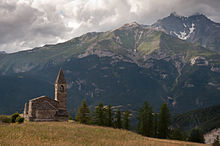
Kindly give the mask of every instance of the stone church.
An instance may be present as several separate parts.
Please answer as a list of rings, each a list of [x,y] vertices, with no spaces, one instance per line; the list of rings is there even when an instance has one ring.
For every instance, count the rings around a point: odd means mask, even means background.
[[[55,84],[55,99],[52,99],[46,96],[43,96],[35,98],[31,100],[29,100],[29,104],[25,103],[24,114],[24,118],[29,121],[66,121],[68,120],[68,116],[66,104],[67,100],[67,86],[63,71],[60,68]]]

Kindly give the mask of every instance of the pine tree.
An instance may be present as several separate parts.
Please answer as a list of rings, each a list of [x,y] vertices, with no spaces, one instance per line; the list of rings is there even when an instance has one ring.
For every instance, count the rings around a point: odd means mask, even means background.
[[[188,139],[189,141],[194,142],[204,143],[204,137],[202,132],[201,129],[197,128],[196,128],[192,129],[192,130]]]
[[[108,105],[106,110],[105,111],[105,126],[112,127],[113,126],[112,121],[113,120],[112,117],[112,109],[111,105]]]
[[[121,113],[119,109],[116,113],[116,119],[115,124],[115,128],[117,128],[121,129],[122,127],[121,117]]]
[[[94,123],[95,125],[104,126],[105,117],[104,113],[104,109],[103,104],[101,101],[100,103],[96,108],[94,114]]]
[[[76,121],[77,121],[84,124],[89,124],[90,122],[90,111],[86,103],[86,101],[83,101],[81,106],[78,110],[78,111],[76,115]]]
[[[130,122],[129,117],[130,119],[130,112],[127,110],[126,110],[123,115],[122,126],[123,129],[127,129],[127,131],[130,127]]]
[[[146,102],[144,102],[144,104],[143,108],[140,108],[138,118],[137,116],[138,121],[137,128],[137,132],[145,136],[153,136],[153,118],[152,109],[150,105]]]
[[[158,113],[154,113],[153,116],[153,137],[158,137]]]
[[[152,108],[149,104],[148,106],[147,117],[147,136],[152,137],[153,135],[153,115]]]
[[[159,138],[168,138],[169,131],[168,127],[170,123],[170,117],[169,110],[166,104],[165,103],[163,104],[162,105],[160,109],[159,122],[159,128],[158,130],[159,134]]]

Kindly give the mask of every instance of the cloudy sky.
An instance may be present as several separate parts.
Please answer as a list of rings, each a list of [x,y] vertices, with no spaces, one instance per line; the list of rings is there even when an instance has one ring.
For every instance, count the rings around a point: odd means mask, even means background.
[[[220,0],[0,0],[0,51],[13,52],[29,49],[46,44],[51,44],[61,42],[83,34],[87,32],[98,31],[107,31],[121,26],[121,25],[135,21],[141,24],[151,24],[159,19],[169,15],[172,12],[177,12],[178,14],[188,16],[198,12],[204,14],[214,21],[220,22]]]

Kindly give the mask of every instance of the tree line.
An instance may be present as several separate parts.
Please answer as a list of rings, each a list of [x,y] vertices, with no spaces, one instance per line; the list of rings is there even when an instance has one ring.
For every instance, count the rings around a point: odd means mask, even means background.
[[[143,106],[139,109],[138,114],[136,115],[132,115],[130,111],[126,110],[127,111],[121,112],[119,109],[115,111],[112,107],[111,105],[105,106],[104,106],[102,102],[97,105],[94,110],[95,111],[90,111],[90,109],[87,104],[84,100],[81,105],[78,109],[75,119],[77,121],[80,123],[87,124],[110,127],[129,130],[130,128],[130,118],[133,116],[137,119],[137,122],[135,130],[138,133],[144,136],[159,138],[165,139],[188,140],[188,141],[204,143],[204,139],[202,131],[198,128],[194,128],[191,132],[189,136],[185,133],[181,132],[178,128],[173,129],[170,125],[171,123],[171,116],[168,108],[166,104],[165,103],[161,105],[159,113],[153,111],[151,106],[148,102],[144,102]]]
[[[102,102],[98,104],[93,112],[91,112],[87,104],[86,105],[86,101],[83,101],[81,107],[80,106],[76,115],[75,120],[81,123],[86,124],[90,124],[94,125],[112,127],[122,129],[127,129],[127,131],[130,127],[130,112],[128,111],[126,111],[122,113],[120,112],[122,111],[118,110],[114,112],[112,107],[111,105],[105,106],[104,106]]]

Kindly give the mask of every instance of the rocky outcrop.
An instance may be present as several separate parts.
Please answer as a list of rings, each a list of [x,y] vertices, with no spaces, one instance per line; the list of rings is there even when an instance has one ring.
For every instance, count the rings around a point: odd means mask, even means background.
[[[205,57],[198,56],[196,57],[191,58],[190,63],[192,64],[190,65],[204,66],[208,66],[209,64],[208,59],[207,61]]]
[[[216,129],[213,129],[213,130],[209,132],[204,135],[206,145],[207,144],[212,144],[218,135],[220,138],[220,128]]]

